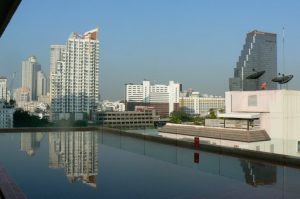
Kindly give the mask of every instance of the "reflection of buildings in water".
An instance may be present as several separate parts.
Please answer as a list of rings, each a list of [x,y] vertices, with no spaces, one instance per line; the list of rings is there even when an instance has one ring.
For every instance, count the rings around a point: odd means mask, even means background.
[[[89,186],[96,187],[96,177],[98,173],[98,158],[97,154],[98,150],[97,133],[91,132],[63,132],[59,133],[49,133],[49,168],[65,168],[66,175],[71,183],[72,183],[78,180],[89,185]]]
[[[272,165],[269,165],[261,163],[244,160],[240,159],[240,164],[244,172],[245,180],[246,183],[252,185],[252,186],[269,185],[276,183],[277,178],[276,174],[277,174],[276,166]]]
[[[21,151],[25,151],[27,154],[27,155],[31,156],[35,155],[36,152],[40,146],[40,143],[43,138],[44,134],[42,133],[21,133]]]

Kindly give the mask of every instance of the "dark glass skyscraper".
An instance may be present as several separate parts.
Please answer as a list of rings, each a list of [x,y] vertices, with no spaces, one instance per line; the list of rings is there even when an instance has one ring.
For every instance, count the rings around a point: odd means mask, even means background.
[[[230,91],[234,91],[245,90],[243,91],[259,90],[262,84],[266,85],[266,90],[272,90],[277,89],[277,84],[271,81],[271,79],[277,76],[277,35],[274,33],[263,32],[255,30],[254,31],[247,33],[246,42],[244,45],[235,68],[234,69],[234,77],[229,79],[229,87]],[[266,71],[259,79],[247,79],[248,76],[254,73],[261,71]]]

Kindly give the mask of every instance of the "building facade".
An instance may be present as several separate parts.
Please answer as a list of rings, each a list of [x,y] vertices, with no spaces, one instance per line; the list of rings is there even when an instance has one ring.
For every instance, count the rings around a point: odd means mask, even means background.
[[[264,89],[271,90],[277,89],[277,83],[270,81],[277,76],[277,35],[274,33],[263,32],[255,30],[254,31],[247,33],[246,42],[244,45],[235,68],[234,69],[234,77],[229,79],[229,87],[230,91],[242,91],[240,90],[249,91],[260,90],[262,85],[266,83],[267,87]],[[256,79],[247,79],[248,76],[256,72],[260,72],[261,71],[266,71],[260,78]]]
[[[31,100],[31,90],[29,88],[25,87],[21,87],[21,88],[16,89],[15,93],[15,97],[17,105],[21,104],[25,102],[30,102]]]
[[[13,115],[15,111],[15,108],[13,107],[7,106],[3,103],[5,102],[0,102],[0,128],[12,128],[13,126]]]
[[[156,111],[152,109],[148,109],[143,107],[144,108],[134,111],[114,112],[98,112],[96,118],[98,124],[114,128],[143,128],[154,127],[154,121],[156,121],[159,117],[156,113]]]
[[[2,76],[0,76],[0,100],[3,100],[7,101],[8,94],[7,91],[7,78]]]
[[[195,115],[204,116],[208,115],[210,109],[218,110],[223,109],[225,109],[225,98],[218,96],[219,97],[212,96],[206,97],[200,96],[199,92],[193,92],[193,94],[189,96],[184,96],[180,98],[180,102],[179,104],[182,111],[190,115]],[[194,94],[197,93],[199,94]]]
[[[38,71],[37,74],[37,97],[43,96],[47,95],[48,89],[48,81],[47,77],[44,73],[43,71]]]
[[[96,110],[99,98],[99,51],[98,28],[84,33],[82,36],[76,33],[72,33],[67,41],[66,45],[51,45],[50,70],[50,90],[52,119],[56,120],[67,113],[86,113],[90,115]]]
[[[160,116],[167,116],[174,111],[178,110],[179,106],[179,94],[181,90],[181,84],[170,81],[169,85],[155,84],[151,85],[150,81],[143,81],[142,84],[125,84],[126,98],[126,110],[131,111],[135,110],[135,106],[146,106],[153,107],[157,111]]]
[[[41,65],[37,62],[37,58],[34,56],[30,56],[28,59],[22,62],[22,87],[26,87],[30,89],[31,93],[31,100],[36,100],[37,98],[37,74],[41,69]]]

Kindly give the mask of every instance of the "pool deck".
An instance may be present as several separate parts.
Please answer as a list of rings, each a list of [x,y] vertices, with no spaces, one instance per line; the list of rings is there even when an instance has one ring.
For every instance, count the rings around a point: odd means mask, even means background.
[[[26,199],[26,197],[22,191],[8,175],[4,168],[0,166],[0,198],[9,199]]]

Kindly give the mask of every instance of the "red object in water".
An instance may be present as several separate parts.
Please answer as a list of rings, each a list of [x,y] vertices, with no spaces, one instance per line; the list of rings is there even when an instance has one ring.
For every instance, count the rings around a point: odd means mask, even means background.
[[[199,137],[194,137],[194,147],[195,149],[199,149],[199,146],[200,142]]]
[[[267,83],[265,82],[264,81],[261,85],[261,89],[264,90],[268,89],[267,88]]]
[[[199,163],[199,154],[200,153],[196,152],[194,154],[194,163]]]

